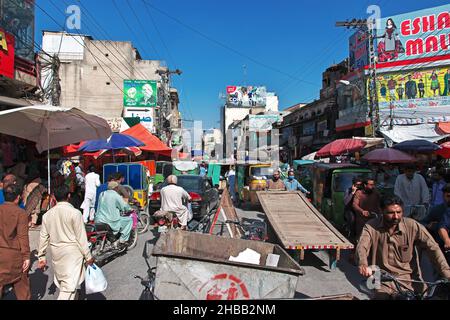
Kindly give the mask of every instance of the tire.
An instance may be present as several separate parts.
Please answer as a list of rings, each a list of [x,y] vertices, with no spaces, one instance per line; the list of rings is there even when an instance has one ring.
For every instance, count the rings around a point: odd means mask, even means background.
[[[150,216],[149,214],[145,212],[141,212],[139,215],[138,222],[137,231],[138,229],[138,234],[143,234],[147,232],[150,225]]]
[[[132,229],[131,234],[130,232],[129,244],[127,248],[131,250],[132,249],[136,247],[137,243],[138,234],[138,230],[136,229]]]

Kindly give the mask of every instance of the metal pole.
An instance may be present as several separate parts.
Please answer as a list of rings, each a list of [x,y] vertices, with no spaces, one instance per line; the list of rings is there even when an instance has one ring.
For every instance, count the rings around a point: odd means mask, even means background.
[[[47,150],[47,156],[48,160],[47,162],[48,168],[48,194],[51,195],[51,186],[50,167],[50,152],[49,135],[49,131],[47,131],[47,136],[48,138],[47,143],[48,141]]]

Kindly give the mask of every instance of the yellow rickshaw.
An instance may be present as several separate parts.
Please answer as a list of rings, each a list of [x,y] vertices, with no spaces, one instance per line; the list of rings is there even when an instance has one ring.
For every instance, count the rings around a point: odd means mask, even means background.
[[[238,164],[236,167],[236,192],[238,195],[238,204],[241,205],[246,202],[248,202],[252,205],[259,205],[259,201],[255,191],[261,191],[266,189],[268,180],[272,179],[274,170],[271,164]]]

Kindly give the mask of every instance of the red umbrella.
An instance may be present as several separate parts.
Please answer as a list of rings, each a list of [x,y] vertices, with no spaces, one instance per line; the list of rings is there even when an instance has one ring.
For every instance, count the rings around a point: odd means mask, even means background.
[[[450,159],[450,142],[446,142],[441,145],[442,149],[441,149],[437,151],[436,150],[436,154],[441,156],[446,159]]]
[[[378,163],[409,163],[417,161],[415,158],[404,152],[395,149],[387,148],[382,149],[377,149],[366,154],[362,159],[369,162]]]
[[[357,152],[363,149],[367,144],[367,142],[360,139],[340,139],[332,142],[323,147],[322,149],[317,152],[316,157],[324,157],[337,156],[349,153]]]

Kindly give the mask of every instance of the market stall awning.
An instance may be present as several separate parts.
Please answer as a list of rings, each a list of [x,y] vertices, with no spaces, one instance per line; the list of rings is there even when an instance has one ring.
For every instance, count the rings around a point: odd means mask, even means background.
[[[437,131],[441,134],[450,134],[450,122],[442,122],[437,124]]]
[[[122,132],[124,134],[129,135],[143,142],[144,146],[140,147],[141,150],[155,153],[170,157],[171,157],[172,149],[170,148],[155,136],[148,131],[142,124],[138,124]]]
[[[398,126],[394,125],[392,129],[390,130],[386,127],[381,128],[381,133],[388,139],[395,143],[399,143],[410,140],[417,139],[426,140],[430,142],[436,142],[445,138],[449,136],[447,133],[443,135],[437,132],[435,124],[420,124],[418,125],[407,125],[403,126],[399,125]]]

